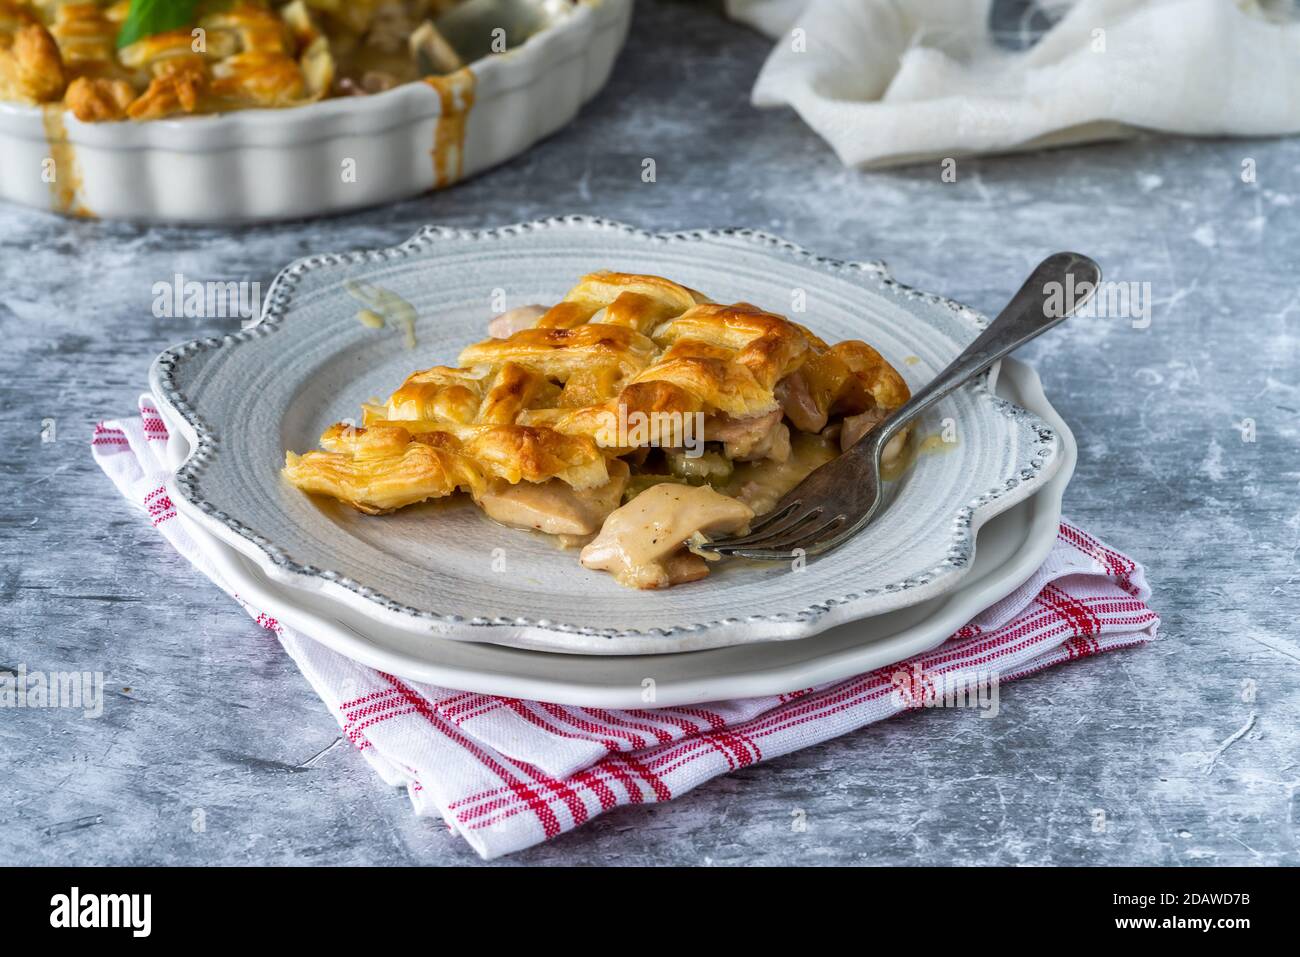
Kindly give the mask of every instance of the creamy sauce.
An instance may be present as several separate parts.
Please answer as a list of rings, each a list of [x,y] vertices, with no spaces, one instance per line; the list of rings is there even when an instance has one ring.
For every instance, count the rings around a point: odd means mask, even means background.
[[[830,439],[817,434],[799,433],[792,438],[790,456],[783,462],[768,460],[752,463],[738,463],[730,479],[720,490],[743,501],[754,509],[756,515],[761,515],[771,510],[781,498],[817,468],[839,455],[838,445]]]
[[[464,148],[468,118],[475,101],[476,76],[466,67],[446,76],[427,77],[424,81],[436,91],[440,99],[441,109],[436,121],[434,135],[434,147],[431,153],[433,165],[435,188],[442,188],[460,179],[464,169]]]
[[[407,349],[416,349],[415,322],[418,314],[411,304],[394,293],[366,283],[348,280],[343,285],[346,292],[366,307],[358,311],[356,318],[362,324],[370,328],[382,328],[389,323],[395,323],[404,327]]]
[[[665,484],[654,486],[609,515],[597,536],[581,553],[582,564],[589,568],[609,571],[624,585],[640,588],[664,587],[676,580],[701,577],[705,571],[698,559],[683,564],[673,560],[683,550],[683,543],[697,534],[730,533],[746,529],[754,513],[742,503],[720,494],[708,486],[689,486]]]
[[[43,126],[53,165],[54,180],[48,184],[51,198],[51,209],[56,212],[84,218],[94,218],[94,213],[84,206],[78,195],[82,187],[80,170],[73,147],[67,137],[62,104],[47,104],[42,107]]]

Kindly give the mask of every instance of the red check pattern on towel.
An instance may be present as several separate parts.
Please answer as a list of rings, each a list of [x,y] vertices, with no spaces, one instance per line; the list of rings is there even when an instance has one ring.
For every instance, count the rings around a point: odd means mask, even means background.
[[[718,775],[830,739],[908,709],[924,707],[961,677],[970,688],[996,686],[1056,664],[1150,641],[1160,620],[1145,602],[1150,594],[1140,565],[1071,525],[1062,523],[1056,545],[1041,568],[1021,588],[985,611],[937,649],[908,661],[849,679],[779,696],[716,702],[702,706],[615,711],[483,695],[406,681],[355,662],[286,627],[239,599],[208,563],[166,494],[168,431],[148,396],[140,398],[140,416],[99,424],[92,441],[93,456],[118,488],[183,556],[239,602],[261,626],[273,631],[338,721],[345,735],[386,782],[405,787],[418,815],[438,814],[484,858],[497,857],[552,838],[620,805],[667,801]]]

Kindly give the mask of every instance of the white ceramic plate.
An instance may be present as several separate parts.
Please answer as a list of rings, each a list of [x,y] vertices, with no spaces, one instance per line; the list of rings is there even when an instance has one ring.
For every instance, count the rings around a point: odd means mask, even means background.
[[[576,0],[569,10],[517,48],[473,62],[463,72],[434,85],[414,82],[371,97],[334,99],[284,110],[254,110],[146,122],[83,123],[61,109],[0,102],[0,199],[79,216],[194,222],[258,221],[330,213],[403,199],[481,172],[518,154],[567,124],[604,85],[625,39],[633,0]],[[46,176],[49,159],[55,160],[56,178]]]
[[[260,610],[361,662],[405,678],[463,690],[589,707],[644,708],[644,679],[656,680],[656,706],[671,707],[738,697],[785,693],[884,667],[937,646],[979,612],[1020,586],[1041,564],[1052,547],[1059,527],[1062,495],[1072,473],[1077,453],[1072,434],[1047,401],[1032,369],[1010,359],[1003,363],[996,392],[1042,416],[1062,437],[1061,467],[1037,493],[988,522],[979,532],[977,553],[968,577],[949,594],[899,611],[836,627],[810,641],[780,642],[677,654],[646,656],[554,655],[485,644],[416,637],[368,619],[340,601],[283,586],[269,579],[254,562],[191,522],[191,531],[234,590]],[[189,449],[179,438],[174,463],[178,465]]]
[[[921,436],[952,430],[958,440],[940,454],[923,455],[899,482],[887,507],[862,535],[797,572],[783,565],[724,562],[704,581],[660,592],[625,590],[605,574],[588,571],[542,536],[489,524],[468,502],[442,502],[376,518],[301,493],[279,478],[284,449],[308,450],[328,423],[356,416],[362,400],[393,389],[413,369],[452,361],[463,346],[483,336],[492,303],[556,302],[579,275],[599,268],[664,274],[724,301],[749,300],[783,313],[797,300],[807,304],[799,318],[828,340],[862,337],[877,347],[916,387],[931,378],[974,337],[985,321],[969,308],[895,284],[879,264],[848,264],[819,258],[774,237],[742,231],[654,235],[605,221],[571,218],[480,232],[431,228],[393,249],[301,260],[276,277],[259,324],[236,335],[182,345],[159,356],[150,374],[159,401],[174,410],[194,451],[169,484],[178,509],[251,558],[276,582],[341,599],[370,618],[411,633],[596,655],[671,652],[810,635],[841,623],[904,608],[952,590],[970,569],[978,526],[1031,494],[1059,468],[1060,438],[1042,419],[990,393],[983,381],[964,388],[932,409],[917,425]],[[342,289],[349,278],[385,288],[414,304],[419,316],[414,351],[399,330],[367,328],[356,320],[357,304]]]

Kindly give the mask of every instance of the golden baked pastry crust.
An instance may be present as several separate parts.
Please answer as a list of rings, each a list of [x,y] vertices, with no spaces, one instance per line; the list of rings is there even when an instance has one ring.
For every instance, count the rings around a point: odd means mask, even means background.
[[[58,100],[62,95],[66,81],[63,65],[57,45],[48,30],[38,22],[27,20],[15,13],[11,21],[15,26],[0,46],[0,97],[31,103],[44,103]]]
[[[0,0],[0,99],[35,104],[62,102],[81,121],[140,120],[245,109],[294,107],[328,97],[376,92],[430,75],[429,59],[421,53],[427,44],[437,47],[436,72],[452,72],[462,65],[432,23],[459,0],[216,0],[202,3],[191,26],[146,36],[119,49],[116,42],[130,9],[129,0],[50,3],[46,0]]]
[[[334,424],[321,438],[322,450],[287,456],[284,477],[304,491],[328,495],[371,514],[465,491],[496,520],[582,539],[602,531],[583,553],[583,564],[611,571],[632,587],[661,587],[704,577],[708,567],[680,543],[702,529],[735,531],[911,396],[903,378],[874,348],[856,339],[829,345],[803,326],[747,303],[721,304],[663,277],[597,272],[584,277],[558,305],[520,310],[531,325],[466,347],[456,367],[438,366],[412,373],[385,401],[365,405],[362,427]],[[665,488],[641,500],[639,494],[664,484],[696,488],[688,497]],[[689,455],[691,421],[700,423],[694,455]],[[638,418],[660,424],[638,432],[628,426]],[[639,500],[635,512],[617,504]]]

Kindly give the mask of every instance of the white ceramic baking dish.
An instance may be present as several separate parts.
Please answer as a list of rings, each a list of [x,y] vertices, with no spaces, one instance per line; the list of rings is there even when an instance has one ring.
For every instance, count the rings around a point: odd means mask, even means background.
[[[138,123],[83,123],[57,106],[41,108],[0,102],[0,199],[77,216],[189,222],[260,221],[330,213],[407,198],[475,174],[515,156],[568,123],[605,83],[627,33],[633,0],[576,0],[570,10],[517,48],[478,60],[453,75],[405,85],[370,97],[333,99],[286,110],[257,110]]]

